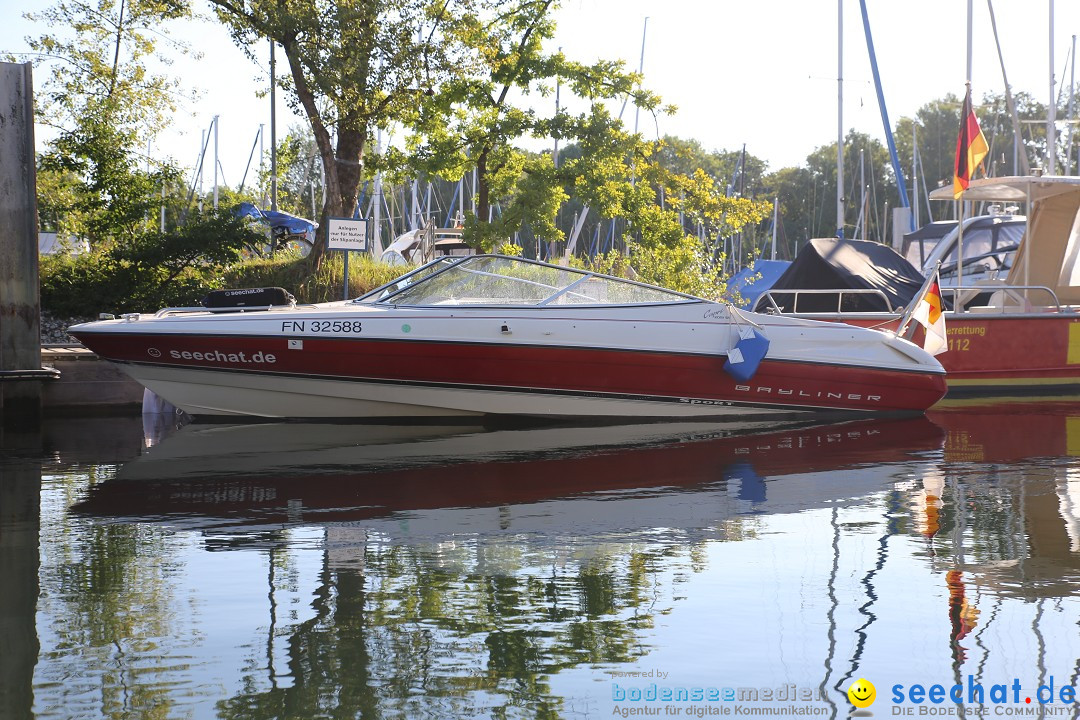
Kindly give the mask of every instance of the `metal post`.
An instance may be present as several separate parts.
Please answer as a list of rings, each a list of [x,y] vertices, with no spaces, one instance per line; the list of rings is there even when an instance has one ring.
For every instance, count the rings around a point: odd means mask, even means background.
[[[1075,71],[1076,35],[1072,35],[1072,44],[1070,78],[1070,88],[1066,142],[1067,148],[1065,169],[1063,175],[1069,175],[1072,171],[1072,142],[1074,111]]]
[[[644,23],[640,58],[639,61],[639,75],[643,75],[643,69],[645,46],[647,31],[647,26],[649,17],[646,17]],[[634,133],[637,134],[638,130],[639,112],[639,107],[635,104],[635,116]]]
[[[410,212],[410,230],[417,230],[420,226],[419,218],[420,214],[418,190],[418,180],[414,177],[411,187]]]
[[[919,204],[917,154],[917,125],[913,117],[912,126],[912,138],[913,142],[912,153],[912,168],[913,190],[912,196],[914,200],[912,204],[913,216],[913,223],[917,229],[920,225],[919,220]]]
[[[213,207],[216,211],[218,207],[219,195],[218,189],[219,187],[218,177],[219,157],[219,115],[215,115],[213,118],[214,142],[214,179],[213,202]]]
[[[270,121],[271,133],[271,173],[270,182],[271,210],[277,211],[277,159],[276,136],[276,75],[275,42],[271,37],[270,44],[270,111],[271,117]]]
[[[41,371],[38,245],[32,67],[30,63],[21,64],[0,63],[0,127],[5,128],[0,134],[0,227],[5,228],[0,234],[0,371]],[[4,423],[34,427],[41,421],[41,380],[4,381],[0,378],[0,412]]]
[[[258,204],[260,208],[265,208],[266,203],[265,180],[263,176],[264,168],[264,124],[260,124],[258,133],[259,145],[259,154],[260,158],[259,163],[259,202]]]
[[[774,211],[772,233],[770,259],[775,261],[776,259],[777,224],[778,220],[778,195],[774,199]]]
[[[842,90],[843,78],[843,0],[838,0],[838,127],[837,172],[836,219],[837,236],[842,238],[844,233],[844,188],[843,165],[843,95]]]
[[[1011,119],[1014,137],[1014,152],[1013,173],[1026,176],[1030,174],[1030,167],[1026,152],[1020,152],[1020,141],[1022,134],[1016,107],[1007,78],[999,36],[997,31],[996,20],[991,0],[987,0],[990,19],[1004,84],[1006,101]],[[971,14],[971,8],[969,3],[969,18]],[[967,76],[970,81],[970,68]],[[969,40],[969,59],[970,57],[970,38]]]
[[[349,285],[349,260],[350,250],[343,250],[344,278],[344,291],[343,300],[350,300]]]
[[[383,249],[381,238],[382,207],[384,202],[383,193],[383,176],[381,170],[376,176],[373,191],[373,224],[371,250],[373,256],[377,259],[381,256]],[[376,141],[376,154],[382,154],[382,132],[380,128],[377,132]]]
[[[463,175],[458,184],[458,193],[457,197],[458,203],[458,212],[463,219],[464,215],[464,195],[465,175]]]
[[[865,240],[867,235],[866,230],[867,217],[865,212],[866,198],[865,169],[865,165],[864,148],[860,148],[860,209],[859,213],[860,221],[860,231],[861,235],[860,239]]]
[[[202,213],[203,209],[204,193],[203,182],[204,178],[205,152],[207,137],[207,131],[203,130],[201,133],[199,167],[199,174],[197,186],[198,188],[198,204],[199,212]]]
[[[964,79],[970,86],[971,82],[971,44],[974,30],[973,19],[975,13],[974,10],[974,0],[968,0],[968,62],[967,73]]]
[[[1056,174],[1056,102],[1054,65],[1055,61],[1054,52],[1054,0],[1049,0],[1049,57],[1050,79],[1050,95],[1048,108],[1047,131],[1047,174],[1052,175]]]
[[[555,109],[556,123],[560,110],[560,100],[561,78],[557,77],[556,83],[555,102]],[[552,155],[554,168],[559,169],[559,143],[557,135],[554,139],[554,145]],[[562,49],[560,46],[559,50],[560,54]]]

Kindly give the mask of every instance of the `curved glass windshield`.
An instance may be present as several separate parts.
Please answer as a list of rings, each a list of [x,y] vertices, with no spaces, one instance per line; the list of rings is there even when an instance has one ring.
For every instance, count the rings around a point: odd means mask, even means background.
[[[656,303],[684,302],[697,299],[658,288],[578,270],[502,256],[475,256],[455,263],[450,267],[431,274],[380,298],[378,303],[423,306],[440,305],[565,305]]]
[[[963,255],[964,271],[967,275],[969,266],[978,264],[984,266],[986,270],[993,272],[1007,271],[1012,265],[1014,255],[1023,237],[1026,226],[1026,218],[1018,217],[1002,217],[986,222],[977,222],[965,227],[963,237]],[[929,256],[923,267],[924,273],[931,272],[940,260],[940,273],[942,277],[957,275],[957,258],[958,232],[954,230],[941,241],[945,244]]]
[[[439,258],[401,276],[392,282],[374,289],[350,302],[365,304],[374,303],[438,271],[454,262],[455,258]]]

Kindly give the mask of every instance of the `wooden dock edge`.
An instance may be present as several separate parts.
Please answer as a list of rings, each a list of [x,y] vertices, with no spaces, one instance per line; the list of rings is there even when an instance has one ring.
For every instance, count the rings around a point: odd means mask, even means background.
[[[57,369],[60,373],[59,379],[42,382],[42,412],[47,415],[106,414],[141,412],[144,390],[143,386],[129,377],[113,364],[100,358],[94,353],[79,344],[63,345],[43,345],[41,349],[42,367]]]

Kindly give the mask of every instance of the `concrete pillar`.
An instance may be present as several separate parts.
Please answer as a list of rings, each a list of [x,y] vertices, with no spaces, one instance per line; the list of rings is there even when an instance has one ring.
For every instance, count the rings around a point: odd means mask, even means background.
[[[36,459],[32,461],[19,460],[6,462],[0,477],[0,576],[3,580],[3,588],[0,592],[0,717],[12,720],[31,720],[34,716],[33,678],[40,648],[36,625],[36,612],[39,589],[40,486],[41,464]],[[10,436],[7,442],[0,442],[0,451],[13,447]],[[33,434],[18,439],[33,439]],[[40,448],[40,435],[36,441]]]
[[[41,369],[39,314],[38,230],[32,75],[31,64],[0,63],[0,369],[2,371]],[[37,425],[41,411],[41,383],[37,380],[0,380],[0,412],[4,425]]]

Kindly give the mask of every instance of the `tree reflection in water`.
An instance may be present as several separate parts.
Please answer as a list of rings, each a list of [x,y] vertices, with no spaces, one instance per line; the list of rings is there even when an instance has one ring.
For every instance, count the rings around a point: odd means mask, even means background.
[[[1075,625],[1080,535],[1074,511],[1080,474],[1066,429],[1079,412],[971,411],[956,409],[925,418],[735,431],[713,427],[427,432],[362,436],[365,426],[190,426],[125,466],[69,467],[43,480],[39,624],[41,651],[34,670],[34,707],[41,717],[95,714],[110,717],[553,717],[611,715],[611,671],[663,669],[672,685],[802,686],[822,689],[832,717],[847,714],[846,685],[861,676],[878,682],[948,682],[972,674],[991,683],[1007,678],[1076,677]],[[1004,423],[1027,433],[1010,446],[1000,433]]]

